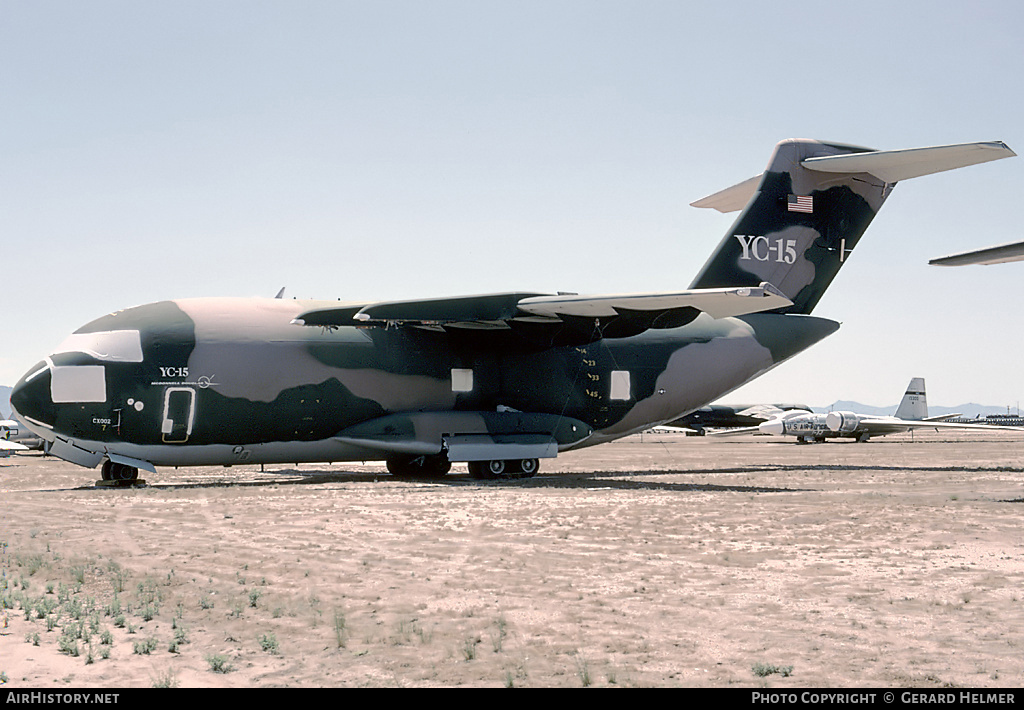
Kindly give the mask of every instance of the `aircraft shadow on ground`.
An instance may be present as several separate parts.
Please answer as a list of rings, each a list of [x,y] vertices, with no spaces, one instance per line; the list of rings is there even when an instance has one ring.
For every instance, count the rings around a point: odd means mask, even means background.
[[[465,473],[453,473],[439,479],[407,477],[397,478],[385,473],[356,471],[285,470],[257,473],[258,479],[253,480],[250,473],[240,473],[237,480],[232,480],[231,474],[219,474],[209,480],[165,481],[156,480],[132,486],[100,486],[86,484],[65,488],[35,489],[39,492],[63,492],[73,490],[117,491],[138,488],[165,490],[278,487],[357,483],[372,484],[388,482],[407,483],[423,494],[429,494],[435,486],[492,488],[496,487],[564,489],[615,490],[648,490],[690,492],[788,493],[816,490],[812,488],[677,482],[663,480],[670,476],[714,475],[721,473],[737,473],[736,468],[725,471],[603,471],[541,474],[529,479],[477,480]],[[766,472],[772,469],[758,469],[749,472]]]
[[[818,464],[814,465],[785,465],[692,470],[614,471],[549,473],[526,479],[478,480],[461,471],[439,478],[395,477],[381,471],[283,469],[263,472],[216,473],[190,480],[162,481],[159,472],[154,479],[133,487],[169,490],[293,486],[362,483],[405,482],[428,494],[434,486],[453,486],[574,489],[653,490],[684,492],[722,492],[767,493],[802,492],[817,490],[813,487],[769,486],[666,481],[664,477],[703,476],[738,474],[776,474],[787,471],[850,471],[861,470],[884,471],[963,471],[975,470],[962,466],[887,466]],[[77,485],[34,490],[38,492],[64,492],[74,490],[126,490],[134,486],[101,486],[84,482]],[[1024,503],[1024,497],[1000,502]],[[996,467],[1001,471],[1010,470],[1005,467]],[[976,470],[990,470],[984,467]]]

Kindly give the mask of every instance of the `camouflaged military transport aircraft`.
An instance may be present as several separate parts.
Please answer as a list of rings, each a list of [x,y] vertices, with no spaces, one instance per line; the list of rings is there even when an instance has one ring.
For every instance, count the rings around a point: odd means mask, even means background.
[[[454,462],[465,462],[474,477],[529,476],[537,472],[539,459],[617,439],[678,418],[728,393],[837,330],[839,323],[809,315],[898,181],[1015,155],[998,141],[886,152],[807,139],[779,143],[764,174],[692,204],[726,212],[744,209],[687,291],[593,296],[514,293],[395,302],[347,303],[270,299],[189,299],[154,303],[108,314],[80,328],[15,384],[11,405],[59,458],[87,467],[101,466],[105,480],[131,480],[160,466],[384,460],[395,475],[444,475]]]

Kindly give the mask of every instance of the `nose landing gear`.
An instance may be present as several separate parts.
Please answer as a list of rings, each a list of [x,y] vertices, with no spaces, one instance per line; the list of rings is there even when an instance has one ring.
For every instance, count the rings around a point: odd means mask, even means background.
[[[96,485],[113,486],[132,486],[143,482],[138,479],[139,469],[125,464],[115,462],[108,459],[103,462],[101,469],[101,481]]]

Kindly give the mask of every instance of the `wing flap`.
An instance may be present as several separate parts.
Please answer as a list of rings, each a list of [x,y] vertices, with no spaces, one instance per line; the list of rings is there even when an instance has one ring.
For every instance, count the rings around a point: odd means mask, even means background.
[[[364,324],[400,323],[423,324],[500,322],[516,316],[516,305],[522,299],[538,295],[534,293],[498,293],[480,295],[360,304],[348,304],[336,307],[308,311],[299,315],[294,322],[299,325],[322,326],[348,326]]]
[[[519,309],[535,315],[598,318],[618,316],[626,312],[662,313],[683,308],[692,308],[707,313],[715,318],[729,317],[790,306],[792,302],[768,282],[764,282],[756,287],[687,290],[673,293],[659,293],[583,296],[572,295],[531,297],[519,302]]]

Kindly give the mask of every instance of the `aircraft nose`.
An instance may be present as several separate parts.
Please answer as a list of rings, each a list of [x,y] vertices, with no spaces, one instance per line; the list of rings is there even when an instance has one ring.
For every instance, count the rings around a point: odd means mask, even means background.
[[[55,420],[55,413],[50,389],[51,373],[47,362],[40,362],[26,373],[16,384],[11,393],[10,401],[13,411],[38,435],[52,439],[52,433],[47,431],[42,427],[52,427]]]
[[[780,418],[775,420],[769,420],[758,425],[759,432],[763,434],[776,435],[783,435],[785,428],[785,424]]]

